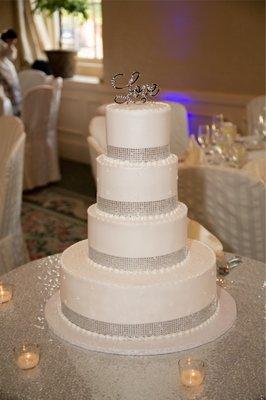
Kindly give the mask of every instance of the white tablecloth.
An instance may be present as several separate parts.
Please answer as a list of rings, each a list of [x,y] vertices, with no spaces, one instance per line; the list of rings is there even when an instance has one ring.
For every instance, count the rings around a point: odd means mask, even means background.
[[[236,299],[238,316],[236,323],[229,332],[212,343],[184,352],[160,356],[121,356],[91,352],[71,345],[54,336],[49,330],[44,319],[44,306],[47,299],[58,289],[60,263],[57,254],[20,267],[1,277],[3,281],[13,283],[16,288],[12,302],[0,308],[0,400],[152,400],[183,400],[188,399],[184,393],[178,377],[178,360],[183,357],[193,356],[204,360],[206,364],[206,379],[196,400],[258,400],[264,393],[264,335],[263,312],[264,299],[263,292],[264,264],[245,258],[240,266],[231,272],[226,279],[226,290]],[[37,342],[41,347],[41,357],[39,367],[29,371],[20,371],[14,362],[13,347],[24,341]]]

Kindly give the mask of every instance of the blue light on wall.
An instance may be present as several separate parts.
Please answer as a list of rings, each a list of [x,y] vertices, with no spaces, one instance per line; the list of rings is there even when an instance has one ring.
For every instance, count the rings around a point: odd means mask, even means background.
[[[191,97],[185,94],[176,92],[168,92],[164,91],[161,93],[159,93],[158,98],[162,101],[178,103],[184,104],[185,108],[187,104],[191,104],[195,102],[192,97]],[[189,131],[190,135],[194,134],[195,128],[195,116],[192,114],[188,112],[187,115],[188,115],[188,119]]]
[[[185,104],[189,103],[193,103],[193,99],[187,95],[183,94],[184,93],[170,92],[164,92],[160,94],[159,95],[160,100],[165,101],[180,103]]]

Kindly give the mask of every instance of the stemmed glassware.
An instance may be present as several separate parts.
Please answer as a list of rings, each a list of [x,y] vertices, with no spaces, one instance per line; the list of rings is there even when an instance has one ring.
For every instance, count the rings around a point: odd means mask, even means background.
[[[211,137],[211,133],[209,125],[199,125],[198,130],[197,136],[197,140],[201,147],[203,148],[205,152],[207,152],[210,145]]]
[[[255,135],[256,133],[257,137],[258,135],[260,140],[265,140],[266,138],[266,105],[261,111],[258,117],[258,119],[255,130]]]
[[[236,131],[236,127],[231,123],[225,122],[222,113],[217,115],[213,116],[211,126],[207,125],[198,125],[197,141],[203,150],[210,164],[228,165],[232,167],[242,167],[246,160],[247,156],[246,148],[243,143],[234,143],[234,139]],[[260,116],[260,127],[262,132],[266,135],[266,119]]]
[[[222,126],[224,122],[224,118],[223,114],[217,114],[212,117],[212,130],[215,131],[221,131]]]

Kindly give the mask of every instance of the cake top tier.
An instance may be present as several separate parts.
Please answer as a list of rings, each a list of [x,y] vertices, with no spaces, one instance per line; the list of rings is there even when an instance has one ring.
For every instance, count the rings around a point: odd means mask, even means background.
[[[114,149],[154,149],[169,146],[170,138],[170,115],[171,109],[168,104],[160,102],[148,102],[143,104],[110,104],[107,108],[106,116],[107,132],[107,145],[112,153]]]
[[[134,111],[139,113],[140,112],[144,113],[147,112],[165,112],[169,111],[170,107],[167,103],[159,102],[147,102],[145,103],[126,103],[120,104],[114,103],[107,105],[107,109],[114,111],[121,112],[132,112]]]

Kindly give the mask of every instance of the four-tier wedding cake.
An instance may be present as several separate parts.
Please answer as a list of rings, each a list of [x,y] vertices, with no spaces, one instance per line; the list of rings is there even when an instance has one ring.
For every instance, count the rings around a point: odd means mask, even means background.
[[[97,158],[97,203],[88,208],[88,240],[77,243],[64,251],[61,261],[62,267],[60,295],[56,295],[47,308],[47,318],[50,325],[57,334],[75,344],[94,350],[128,354],[151,354],[168,352],[199,345],[220,335],[232,325],[235,315],[235,308],[226,324],[220,322],[219,312],[226,302],[232,303],[231,297],[223,291],[217,291],[216,280],[216,262],[214,252],[202,242],[187,240],[187,206],[178,202],[177,185],[177,157],[170,153],[170,105],[160,102],[148,102],[144,104],[112,104],[107,107],[106,115],[107,153]]]

